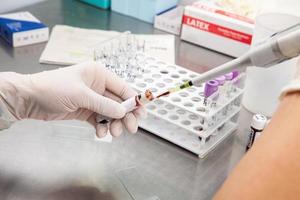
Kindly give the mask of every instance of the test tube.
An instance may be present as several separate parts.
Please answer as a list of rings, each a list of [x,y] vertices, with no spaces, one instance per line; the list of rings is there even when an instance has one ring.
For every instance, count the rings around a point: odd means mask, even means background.
[[[232,84],[232,92],[236,92],[239,82],[239,73],[240,75],[239,71],[235,70],[231,73],[233,73]]]
[[[255,114],[252,119],[251,124],[249,138],[249,140],[246,147],[246,151],[248,151],[261,134],[261,133],[265,127],[267,123],[267,117],[261,114]]]
[[[205,83],[204,92],[204,98],[203,105],[206,107],[210,106],[211,108],[215,106],[216,106],[216,101],[219,95],[217,91],[218,91],[218,87],[219,85],[218,81],[214,80],[211,80]]]
[[[233,72],[229,72],[231,73],[228,73],[224,75],[225,79],[225,82],[222,87],[223,87],[222,90],[223,88],[222,94],[220,96],[220,102],[225,102],[227,98],[229,98],[231,94],[232,88],[232,82],[233,76]],[[230,106],[228,104],[227,106],[223,108],[222,112],[220,114],[221,116],[219,117],[223,116],[226,116],[228,111],[229,108],[230,110]]]
[[[134,110],[140,106],[144,105],[148,103],[153,100],[154,100],[154,97],[151,91],[149,90],[147,90],[143,93],[141,93],[122,102],[121,104],[125,107],[126,113],[130,112]],[[112,119],[98,115],[96,119],[96,122],[101,124],[105,124],[107,123]]]
[[[127,32],[108,40],[100,44],[96,48],[94,52],[94,56],[95,60],[101,62],[105,65],[107,69],[115,73],[119,76],[127,80],[133,81],[138,75],[142,73],[145,65],[142,59],[137,59],[137,52],[144,49],[145,41],[139,46],[138,40],[139,39]]]

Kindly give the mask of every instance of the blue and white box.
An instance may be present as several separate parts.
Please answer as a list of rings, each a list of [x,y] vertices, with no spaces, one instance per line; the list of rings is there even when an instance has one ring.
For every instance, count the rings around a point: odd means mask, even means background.
[[[49,29],[46,25],[41,22],[29,12],[20,12],[16,13],[12,13],[8,14],[0,15],[0,36],[12,46],[14,47],[18,47],[33,44],[44,42],[48,40],[49,36]]]

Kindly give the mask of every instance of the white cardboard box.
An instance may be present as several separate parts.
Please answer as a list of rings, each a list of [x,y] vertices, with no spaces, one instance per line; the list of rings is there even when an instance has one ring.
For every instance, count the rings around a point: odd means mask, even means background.
[[[177,35],[180,35],[182,22],[182,19],[184,8],[183,6],[177,6],[177,7],[161,14],[156,16],[155,17],[154,27],[161,30]]]
[[[225,11],[219,8],[213,7],[210,5],[204,4],[201,2],[197,2],[193,4],[185,7],[182,23],[181,39],[189,42],[194,43],[213,50],[235,57],[238,57],[249,49],[252,39],[254,24],[253,20],[236,14]]]
[[[8,14],[0,15],[0,36],[12,46],[15,47],[23,46],[38,43],[47,41],[49,36],[49,30],[47,26],[41,22],[29,12],[19,12],[17,13],[12,13]]]

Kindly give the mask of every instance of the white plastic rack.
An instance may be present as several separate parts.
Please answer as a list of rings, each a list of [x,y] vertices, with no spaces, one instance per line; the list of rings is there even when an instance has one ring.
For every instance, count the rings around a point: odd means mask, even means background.
[[[145,129],[194,153],[198,155],[202,158],[218,144],[234,131],[238,125],[236,123],[238,114],[240,110],[241,98],[243,93],[242,86],[242,79],[245,74],[239,74],[240,82],[232,92],[229,97],[223,99],[222,104],[212,108],[206,108],[203,106],[204,94],[204,85],[194,86],[162,98],[156,100],[146,105],[149,115],[147,119],[143,120],[140,126]],[[145,68],[143,73],[130,82],[131,86],[139,92],[142,92],[148,89],[155,93],[159,91],[164,91],[198,75],[197,73],[191,71],[176,65],[170,65],[166,63],[144,55],[145,56]]]
[[[236,130],[238,114],[240,110],[241,100],[243,92],[243,84],[244,74],[240,74],[238,80],[235,80],[235,84],[231,84],[232,89],[229,95],[223,95],[222,100],[213,107],[208,107],[203,105],[204,99],[204,85],[194,86],[170,95],[156,100],[146,105],[146,108],[149,114],[147,119],[142,120],[140,127],[171,142],[192,152],[203,158],[221,142],[228,136]],[[148,88],[155,94],[166,90],[193,78],[199,74],[179,66],[166,63],[137,51],[135,56],[130,55],[135,58],[135,63],[143,64],[143,69],[138,68],[141,73],[136,73],[134,78],[127,78],[132,76],[125,75],[125,77],[132,87],[138,92],[143,92]],[[115,65],[113,69],[119,69]],[[98,61],[99,56],[94,58]],[[105,62],[102,58],[101,62]],[[112,67],[107,68],[112,69]]]

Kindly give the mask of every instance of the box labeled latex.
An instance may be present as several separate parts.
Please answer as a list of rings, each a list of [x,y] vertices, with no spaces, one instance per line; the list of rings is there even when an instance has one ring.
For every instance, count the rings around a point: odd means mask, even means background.
[[[182,23],[181,39],[216,51],[235,57],[237,57],[246,52],[250,47],[252,39],[254,26],[254,22],[249,18],[230,12],[225,11],[220,8],[201,2],[197,2],[193,4],[185,7]]]

